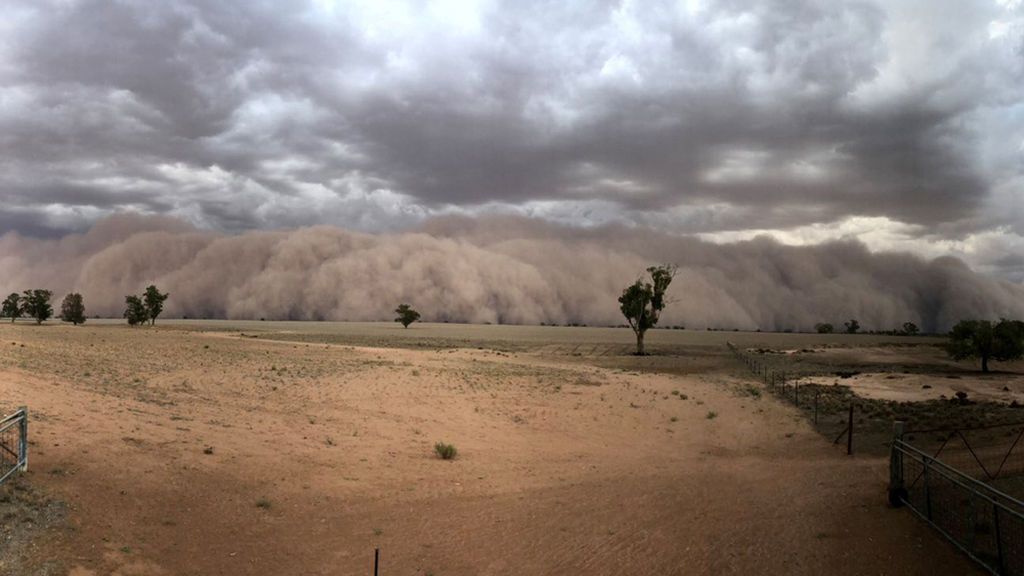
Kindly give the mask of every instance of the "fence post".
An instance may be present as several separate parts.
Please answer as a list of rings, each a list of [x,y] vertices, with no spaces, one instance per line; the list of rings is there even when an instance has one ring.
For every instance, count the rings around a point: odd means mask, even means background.
[[[798,382],[794,384],[794,402],[797,407],[799,407],[799,388],[800,386]]]
[[[853,431],[853,426],[854,422],[853,418],[854,412],[854,405],[851,401],[849,408],[848,422],[847,445],[847,455],[852,455]]]
[[[374,573],[373,571],[374,576],[378,576],[379,558],[379,548],[375,548],[374,557]]]
[[[993,510],[994,528],[996,541],[998,560],[998,574],[1007,574],[1004,556],[1003,546],[1001,536],[999,507],[995,501],[993,501]]]
[[[814,422],[817,426],[818,422],[818,399],[821,392],[816,390],[814,398]]]
[[[26,406],[22,406],[18,409],[22,412],[22,417],[19,424],[20,439],[19,448],[19,459],[22,463],[21,468],[22,472],[27,471],[28,465],[28,409]]]
[[[922,474],[924,482],[925,491],[926,507],[927,518],[931,523],[932,519],[932,512],[930,492],[930,484],[928,458],[927,456],[922,456],[923,473]]]
[[[890,449],[890,476],[888,492],[890,505],[897,507],[901,506],[906,495],[903,476],[903,454],[898,444],[902,440],[905,425],[903,421],[894,421],[893,426],[893,437]]]

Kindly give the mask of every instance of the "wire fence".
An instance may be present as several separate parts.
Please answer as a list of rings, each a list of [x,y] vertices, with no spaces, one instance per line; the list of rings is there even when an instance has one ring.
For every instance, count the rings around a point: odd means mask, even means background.
[[[0,419],[0,484],[10,477],[17,471],[26,471],[28,464],[28,411],[26,407],[22,407],[13,413]]]
[[[805,412],[820,432],[832,440],[833,445],[844,445],[848,454],[852,454],[854,446],[854,428],[856,404],[845,390],[834,387],[803,383],[791,372],[787,373],[786,367],[746,352],[729,342],[726,345],[736,358],[748,368],[764,385],[765,389],[776,397],[788,402]]]
[[[948,539],[991,573],[1002,576],[1024,576],[1024,503],[1004,492],[967,474],[904,440],[907,435],[897,435],[891,444],[889,501],[895,505],[905,505],[929,523]]]

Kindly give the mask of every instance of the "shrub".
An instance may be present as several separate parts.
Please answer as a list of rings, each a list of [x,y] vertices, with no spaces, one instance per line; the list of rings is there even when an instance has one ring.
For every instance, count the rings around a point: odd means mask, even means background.
[[[442,460],[451,460],[455,458],[457,454],[457,450],[454,445],[441,442],[437,442],[434,447],[435,452]]]

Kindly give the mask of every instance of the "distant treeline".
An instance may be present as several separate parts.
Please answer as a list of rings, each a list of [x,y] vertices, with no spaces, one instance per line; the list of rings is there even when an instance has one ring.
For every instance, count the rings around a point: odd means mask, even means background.
[[[29,318],[40,324],[53,316],[53,308],[51,304],[52,291],[44,289],[29,289],[20,294],[12,293],[7,296],[0,307],[0,318],[10,318],[12,322],[22,317]],[[127,306],[122,316],[133,326],[148,322],[153,325],[163,309],[163,304],[169,294],[159,292],[155,285],[149,285],[141,297],[129,294],[125,299]],[[63,321],[78,325],[86,322],[86,316],[84,300],[81,294],[73,292],[66,295],[63,300],[58,318]]]

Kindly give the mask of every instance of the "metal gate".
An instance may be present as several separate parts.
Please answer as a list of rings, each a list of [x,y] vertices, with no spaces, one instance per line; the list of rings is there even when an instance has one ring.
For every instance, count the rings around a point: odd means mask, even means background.
[[[892,442],[890,468],[890,502],[895,505],[906,505],[972,558],[993,574],[1004,576],[1024,576],[1024,502],[972,477],[897,437]]]
[[[26,471],[28,464],[28,411],[26,407],[21,407],[15,412],[0,419],[0,483],[4,482],[17,471]]]

